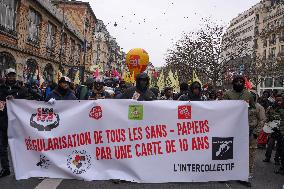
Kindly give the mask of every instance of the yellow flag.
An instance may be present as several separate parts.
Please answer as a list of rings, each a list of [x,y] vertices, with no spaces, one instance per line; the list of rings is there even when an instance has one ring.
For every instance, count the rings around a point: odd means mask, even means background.
[[[59,70],[58,69],[57,76],[58,82],[60,80],[63,75],[61,71]]]
[[[133,72],[130,77],[131,77],[130,82],[133,84],[135,84],[136,81],[135,76],[135,72]]]
[[[125,70],[123,73],[123,79],[126,83],[130,83],[129,72],[128,74]]]
[[[165,86],[165,79],[163,70],[162,70],[159,75],[157,83],[157,85],[160,91],[164,90]]]
[[[80,83],[80,71],[78,70],[75,75],[74,81],[74,85],[75,84],[79,85]]]
[[[192,81],[193,80],[189,80],[188,83],[188,85],[191,85]]]
[[[192,82],[195,82],[196,81],[200,83],[202,87],[202,83],[199,79],[194,69],[193,71]]]

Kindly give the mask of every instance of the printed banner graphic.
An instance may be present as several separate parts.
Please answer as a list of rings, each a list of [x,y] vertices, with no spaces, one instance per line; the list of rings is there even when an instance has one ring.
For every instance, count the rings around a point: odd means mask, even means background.
[[[17,180],[35,177],[41,177],[88,180],[101,180],[118,179],[142,183],[193,182],[223,181],[232,180],[248,180],[249,172],[248,168],[249,144],[248,110],[245,102],[239,101],[193,102],[158,101],[150,102],[140,102],[133,100],[108,100],[86,101],[57,101],[55,105],[50,105],[44,102],[20,100],[12,100],[7,103],[8,108],[9,126],[8,131],[9,141],[15,173]]]

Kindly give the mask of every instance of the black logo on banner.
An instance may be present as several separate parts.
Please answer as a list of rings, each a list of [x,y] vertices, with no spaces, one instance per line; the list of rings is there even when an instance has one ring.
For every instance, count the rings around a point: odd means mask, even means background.
[[[224,138],[218,137],[213,137],[212,140],[212,160],[226,160],[233,159],[233,139],[235,138],[231,137]]]
[[[40,160],[36,165],[39,167],[46,169],[49,169],[47,168],[51,165],[50,160],[48,160],[46,156],[42,155],[40,155]]]
[[[39,131],[50,131],[55,128],[59,126],[59,123],[60,119],[58,114],[55,114],[53,108],[38,108],[37,111],[37,113],[33,114],[32,115],[30,119],[30,125],[35,128]]]

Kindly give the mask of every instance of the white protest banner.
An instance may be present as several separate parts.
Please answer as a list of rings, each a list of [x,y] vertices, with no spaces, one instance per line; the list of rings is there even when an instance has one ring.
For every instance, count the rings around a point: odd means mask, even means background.
[[[43,102],[20,100],[8,101],[8,112],[9,122],[8,135],[16,179],[27,179],[31,177],[44,177],[70,179],[101,180],[118,179],[142,183],[189,182],[199,182],[237,180],[248,180],[249,173],[248,166],[249,146],[248,109],[245,102],[239,101],[193,102],[160,101],[146,102],[140,102],[132,100],[65,101],[58,101],[53,106]]]

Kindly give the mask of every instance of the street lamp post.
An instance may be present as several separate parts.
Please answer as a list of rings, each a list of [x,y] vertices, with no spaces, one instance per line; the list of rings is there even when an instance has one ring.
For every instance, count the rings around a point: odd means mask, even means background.
[[[64,71],[63,66],[63,52],[65,47],[63,47],[64,41],[65,39],[64,38],[65,22],[65,12],[66,0],[63,0],[63,17],[62,21],[61,34],[61,42],[60,55],[59,60],[60,58],[59,69],[62,74],[63,74]]]

